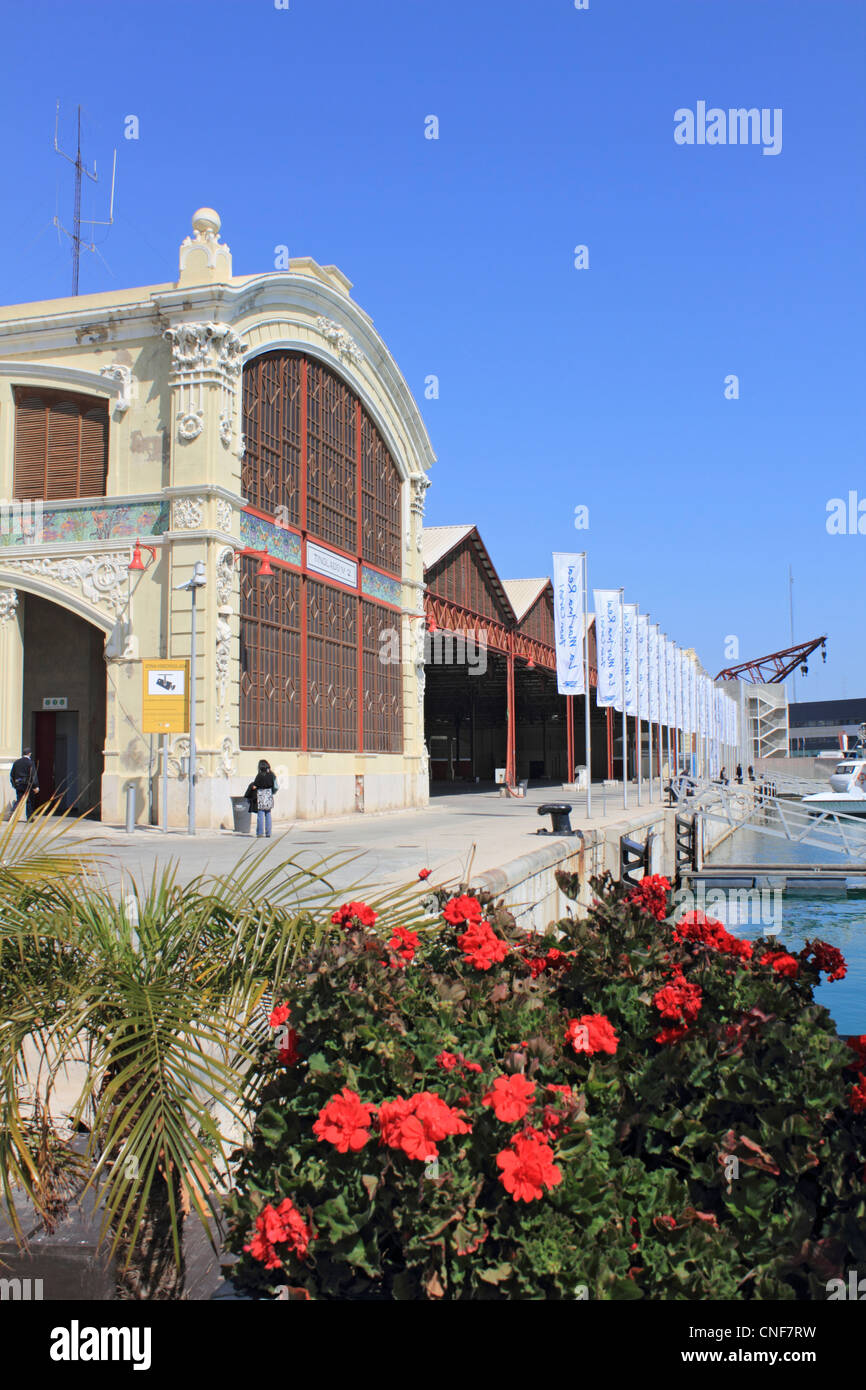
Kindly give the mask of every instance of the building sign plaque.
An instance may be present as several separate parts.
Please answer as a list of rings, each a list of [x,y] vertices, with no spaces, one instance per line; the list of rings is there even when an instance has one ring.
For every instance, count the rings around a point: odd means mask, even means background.
[[[357,588],[358,578],[358,568],[356,562],[307,540],[306,547],[306,559],[307,569],[352,588]]]

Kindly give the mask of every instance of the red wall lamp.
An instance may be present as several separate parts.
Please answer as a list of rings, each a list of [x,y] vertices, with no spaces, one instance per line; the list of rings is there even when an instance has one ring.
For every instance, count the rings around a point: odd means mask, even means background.
[[[128,566],[128,572],[143,572],[148,569],[156,560],[156,550],[154,547],[147,545],[142,546],[139,539],[136,539],[131,560]],[[146,565],[142,557],[142,550],[148,551],[151,558]]]
[[[273,576],[274,572],[270,563],[269,554],[266,547],[263,551],[247,547],[235,551],[236,558],[244,557],[257,558],[260,562],[257,574],[257,579],[262,579]]]

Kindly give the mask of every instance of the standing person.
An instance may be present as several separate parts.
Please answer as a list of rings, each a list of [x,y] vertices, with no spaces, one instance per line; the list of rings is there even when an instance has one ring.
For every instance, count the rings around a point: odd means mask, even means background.
[[[275,794],[279,788],[274,774],[268,762],[263,759],[259,761],[257,774],[247,789],[245,795],[250,805],[250,810],[256,812],[257,820],[256,836],[270,838],[272,831],[272,812]]]
[[[35,795],[39,792],[38,779],[30,748],[24,748],[21,758],[14,760],[10,770],[10,781],[16,794],[16,799],[12,814],[26,795],[25,820],[29,819],[35,809],[34,802]]]
[[[736,778],[737,784],[742,785],[743,783],[743,772],[742,765],[738,763],[736,767]]]
[[[747,770],[747,774],[750,782],[755,782],[756,779],[753,766],[749,765]]]

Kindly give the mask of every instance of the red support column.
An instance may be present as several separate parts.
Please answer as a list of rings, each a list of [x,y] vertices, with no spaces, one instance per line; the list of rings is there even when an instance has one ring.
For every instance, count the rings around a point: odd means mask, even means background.
[[[574,700],[572,695],[565,696],[566,706],[567,752],[567,771],[566,782],[571,783],[574,777],[575,760],[574,741],[573,706]]]
[[[613,744],[612,712],[612,706],[607,706],[606,711],[607,762],[607,774],[608,780],[612,780],[614,773]]]
[[[300,624],[300,749],[305,752],[308,747],[308,705],[309,693],[308,670],[308,636],[306,558],[308,469],[307,441],[308,419],[308,365],[306,359],[301,358],[301,400],[300,439],[301,443],[299,515],[301,535],[301,574],[299,580]]]
[[[362,528],[362,465],[361,450],[362,432],[361,409],[360,401],[356,401],[355,414],[356,503],[356,525],[355,548],[357,559],[357,580],[359,591],[361,586],[363,555]],[[357,624],[357,653],[356,657],[357,705],[357,726],[356,737],[358,752],[364,752],[364,673],[363,648],[363,605],[360,592],[354,604]]]
[[[509,632],[508,637],[507,666],[507,740],[506,763],[506,784],[512,788],[516,783],[516,744],[515,711],[514,658],[514,646],[513,633]]]

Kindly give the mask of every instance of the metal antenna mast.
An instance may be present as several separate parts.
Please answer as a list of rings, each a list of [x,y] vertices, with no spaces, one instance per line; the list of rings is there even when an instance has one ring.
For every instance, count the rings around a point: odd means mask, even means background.
[[[96,247],[93,241],[83,243],[81,233],[81,198],[82,176],[86,175],[94,183],[98,182],[95,160],[92,172],[83,165],[81,154],[81,104],[77,109],[77,149],[75,159],[61,149],[58,142],[60,105],[57,101],[54,145],[55,151],[70,162],[75,170],[74,210],[72,231],[66,229],[55,214],[54,225],[71,239],[72,247],[73,275],[72,294],[77,297],[79,291],[79,276],[80,256],[82,244],[86,250],[95,251]],[[95,219],[83,219],[92,226],[96,225],[109,226],[113,225],[113,213],[116,167],[116,148],[114,154],[109,217],[107,221]]]

